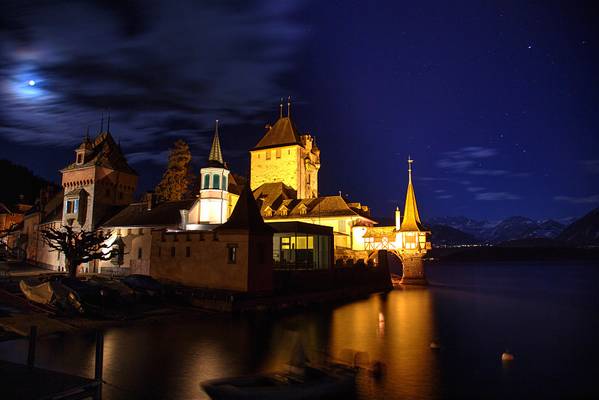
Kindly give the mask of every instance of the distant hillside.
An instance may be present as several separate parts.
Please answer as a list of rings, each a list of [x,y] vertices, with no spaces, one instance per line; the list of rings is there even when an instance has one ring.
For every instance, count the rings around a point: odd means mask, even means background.
[[[0,186],[0,202],[4,203],[10,206],[20,202],[32,205],[39,196],[40,189],[50,184],[43,179],[34,175],[32,171],[23,166],[17,165],[5,159],[0,159],[0,182],[3,182]]]
[[[481,220],[475,220],[464,217],[453,217],[433,218],[429,221],[431,226],[447,226],[471,235],[479,242],[490,243],[498,243],[509,241],[524,239],[540,238],[555,239],[561,232],[564,228],[564,225],[554,220],[537,221],[521,216],[515,216],[495,223]]]
[[[571,224],[564,229],[558,237],[557,239],[575,246],[599,246],[599,208],[596,208],[581,218]]]
[[[446,225],[442,225],[431,225],[427,228],[431,230],[431,241],[433,246],[444,246],[467,245],[481,243],[478,239],[472,235]]]
[[[485,232],[492,228],[497,224],[487,221],[476,220],[461,216],[456,217],[435,217],[428,219],[425,222],[432,226],[437,225],[447,226],[469,234],[481,240],[485,238]]]

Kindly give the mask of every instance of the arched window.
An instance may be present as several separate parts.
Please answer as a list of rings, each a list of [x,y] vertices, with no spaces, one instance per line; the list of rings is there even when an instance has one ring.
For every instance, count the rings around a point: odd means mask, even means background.
[[[213,175],[213,189],[220,189],[220,176],[218,175]]]
[[[227,180],[227,176],[223,175],[222,180],[222,189],[226,191],[227,189],[228,191]]]
[[[211,175],[207,174],[205,175],[204,176],[203,189],[209,189],[210,187],[210,176]]]

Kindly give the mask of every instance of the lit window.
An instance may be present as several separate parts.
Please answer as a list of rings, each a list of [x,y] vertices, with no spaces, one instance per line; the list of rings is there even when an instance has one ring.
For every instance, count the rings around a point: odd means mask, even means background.
[[[213,189],[220,189],[220,176],[218,175],[213,175]]]
[[[276,149],[276,158],[278,158],[276,159],[281,158],[281,149],[279,148],[280,149]]]
[[[237,260],[237,256],[238,246],[237,244],[228,244],[227,247],[227,260],[229,264],[235,264]]]
[[[266,160],[270,160],[271,159],[271,155],[270,150],[267,150],[266,153]]]
[[[66,205],[66,213],[69,214],[73,214],[78,212],[78,209],[79,199],[73,199],[71,200],[67,200]]]

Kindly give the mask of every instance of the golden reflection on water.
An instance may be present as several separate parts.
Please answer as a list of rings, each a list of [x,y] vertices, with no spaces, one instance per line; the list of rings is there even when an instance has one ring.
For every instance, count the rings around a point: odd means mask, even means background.
[[[430,348],[430,344],[436,337],[434,324],[431,293],[426,289],[395,290],[386,295],[375,295],[368,300],[338,308],[333,312],[330,336],[330,351],[335,356],[339,356],[347,349],[368,352],[371,361],[384,360],[387,368],[386,377],[379,383],[369,379],[360,380],[360,390],[363,396],[386,397],[393,393],[393,397],[414,399],[438,397],[433,391],[439,378],[436,354]]]

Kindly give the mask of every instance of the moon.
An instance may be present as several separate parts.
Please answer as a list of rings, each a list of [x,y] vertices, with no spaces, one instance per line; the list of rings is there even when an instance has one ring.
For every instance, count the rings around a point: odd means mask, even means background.
[[[36,85],[36,81],[34,80],[30,80],[26,83],[30,86],[34,86]]]

